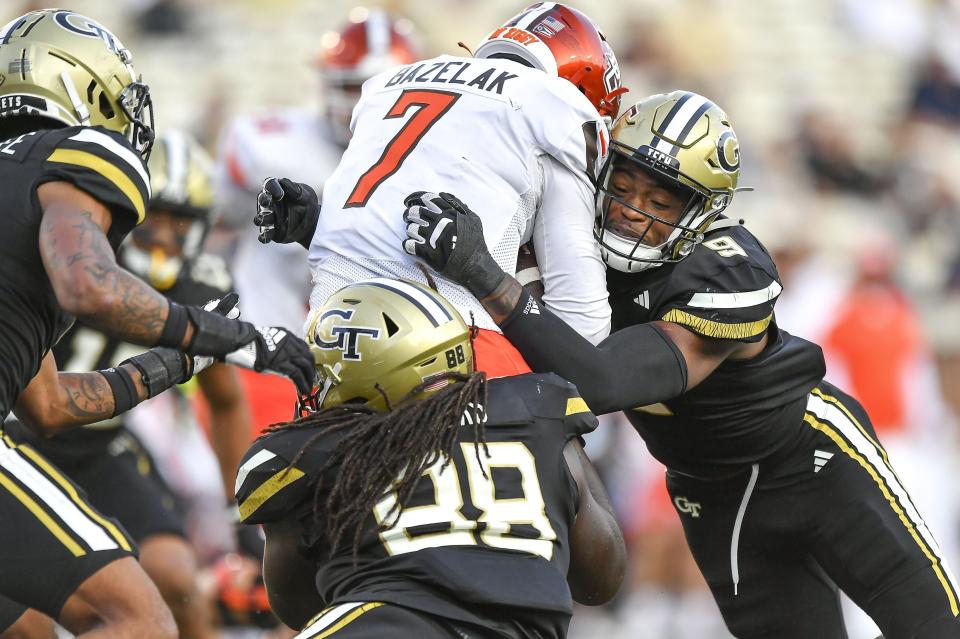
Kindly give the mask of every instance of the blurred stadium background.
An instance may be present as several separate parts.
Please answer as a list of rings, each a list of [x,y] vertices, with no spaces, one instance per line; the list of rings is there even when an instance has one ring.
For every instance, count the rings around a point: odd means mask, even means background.
[[[626,87],[625,106],[647,94],[682,88],[704,93],[726,109],[740,137],[743,160],[741,182],[757,191],[740,195],[728,214],[744,218],[775,255],[786,288],[777,306],[780,325],[825,346],[829,379],[859,397],[869,410],[895,464],[955,567],[960,565],[958,552],[956,411],[960,408],[960,179],[960,50],[960,0],[571,0],[603,28],[619,58]],[[347,0],[73,0],[62,5],[107,24],[134,53],[136,65],[153,91],[159,129],[174,126],[190,130],[214,152],[221,126],[234,115],[289,105],[320,109],[323,100],[313,61],[324,33],[345,23],[356,5]],[[589,441],[588,452],[599,462],[617,505],[631,549],[631,573],[619,599],[601,610],[578,610],[571,637],[707,639],[728,637],[686,549],[675,513],[662,487],[662,472],[632,430],[614,417]],[[426,55],[458,52],[458,40],[471,46],[525,4],[524,0],[373,0],[369,3],[408,17]],[[4,21],[47,3],[4,1]],[[851,615],[851,639],[873,639],[870,624]]]

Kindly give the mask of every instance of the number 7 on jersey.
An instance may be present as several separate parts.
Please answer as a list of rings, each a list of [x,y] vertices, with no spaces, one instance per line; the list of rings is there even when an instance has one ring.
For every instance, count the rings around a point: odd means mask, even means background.
[[[362,175],[353,189],[343,208],[364,207],[372,194],[381,183],[398,170],[406,158],[432,126],[451,108],[462,94],[437,90],[408,89],[404,90],[383,119],[391,119],[402,117],[413,107],[418,107],[416,111],[386,146],[380,158]]]

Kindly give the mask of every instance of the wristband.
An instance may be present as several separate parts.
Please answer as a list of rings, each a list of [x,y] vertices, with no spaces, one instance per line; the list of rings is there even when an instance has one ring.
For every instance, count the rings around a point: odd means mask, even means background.
[[[186,333],[189,320],[188,313],[184,307],[172,301],[168,301],[168,316],[162,330],[161,335],[157,343],[158,346],[164,346],[174,348],[180,348],[183,344]]]
[[[123,361],[121,365],[129,363],[135,367],[141,374],[142,381],[147,391],[148,398],[152,398],[175,384],[180,383],[189,379],[189,372],[185,355],[179,351],[167,348],[155,348]]]
[[[129,410],[140,402],[136,389],[135,383],[128,372],[122,369],[116,368],[110,368],[97,371],[105,377],[113,393],[115,406],[113,416],[116,416]]]

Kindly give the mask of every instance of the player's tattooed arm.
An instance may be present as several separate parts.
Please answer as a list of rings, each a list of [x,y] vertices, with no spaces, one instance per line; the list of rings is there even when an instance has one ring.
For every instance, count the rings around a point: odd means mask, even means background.
[[[52,284],[59,303],[67,311],[83,319],[85,323],[126,341],[146,345],[156,344],[160,338],[170,308],[165,297],[118,265],[114,252],[106,237],[112,219],[110,211],[94,198],[67,183],[51,182],[40,186],[37,191],[44,212],[39,234],[39,246],[45,269]],[[183,345],[189,344],[192,326],[188,328]]]
[[[49,353],[44,359],[38,372],[18,398],[14,411],[19,420],[38,433],[50,436],[76,426],[97,422],[114,416],[116,408],[114,394],[105,376],[99,372],[75,373],[58,373],[53,355]],[[122,368],[132,379],[139,401],[146,400],[148,394],[140,373],[133,365],[125,364]]]

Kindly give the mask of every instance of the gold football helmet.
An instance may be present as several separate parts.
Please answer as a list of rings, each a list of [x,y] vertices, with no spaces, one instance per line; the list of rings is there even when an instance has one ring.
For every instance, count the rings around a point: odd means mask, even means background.
[[[360,402],[379,410],[387,409],[383,394],[392,402],[398,402],[417,386],[446,372],[473,373],[473,354],[469,329],[456,309],[438,293],[420,284],[406,280],[378,278],[352,284],[338,291],[310,316],[306,338],[314,354],[319,376],[319,386],[306,403],[309,409],[316,410],[349,402]],[[429,386],[417,399],[424,398],[449,384],[444,378],[433,387]]]
[[[738,189],[740,158],[738,140],[725,112],[705,97],[688,91],[675,91],[668,94],[653,95],[635,104],[617,120],[612,131],[611,149],[599,176],[596,206],[595,236],[600,244],[602,257],[609,266],[622,272],[637,272],[648,268],[679,261],[688,255],[703,238],[703,234],[729,204]],[[678,221],[668,221],[653,213],[638,209],[616,195],[610,187],[612,171],[625,167],[650,172],[688,200]],[[608,214],[613,201],[655,221],[674,227],[666,240],[655,246],[646,245],[642,238],[625,237],[608,227]]]
[[[214,196],[212,158],[190,135],[178,130],[170,130],[157,139],[148,163],[151,180],[152,197],[150,203],[150,211],[144,222],[133,230],[120,255],[123,265],[162,291],[171,288],[176,282],[184,267],[200,254],[207,234],[213,222],[212,216]]]
[[[0,29],[0,118],[23,116],[43,117],[71,126],[101,126],[125,135],[144,159],[148,157],[153,138],[153,112],[149,89],[136,74],[131,64],[132,56],[115,35],[94,20],[68,10],[46,9],[23,14]]]

